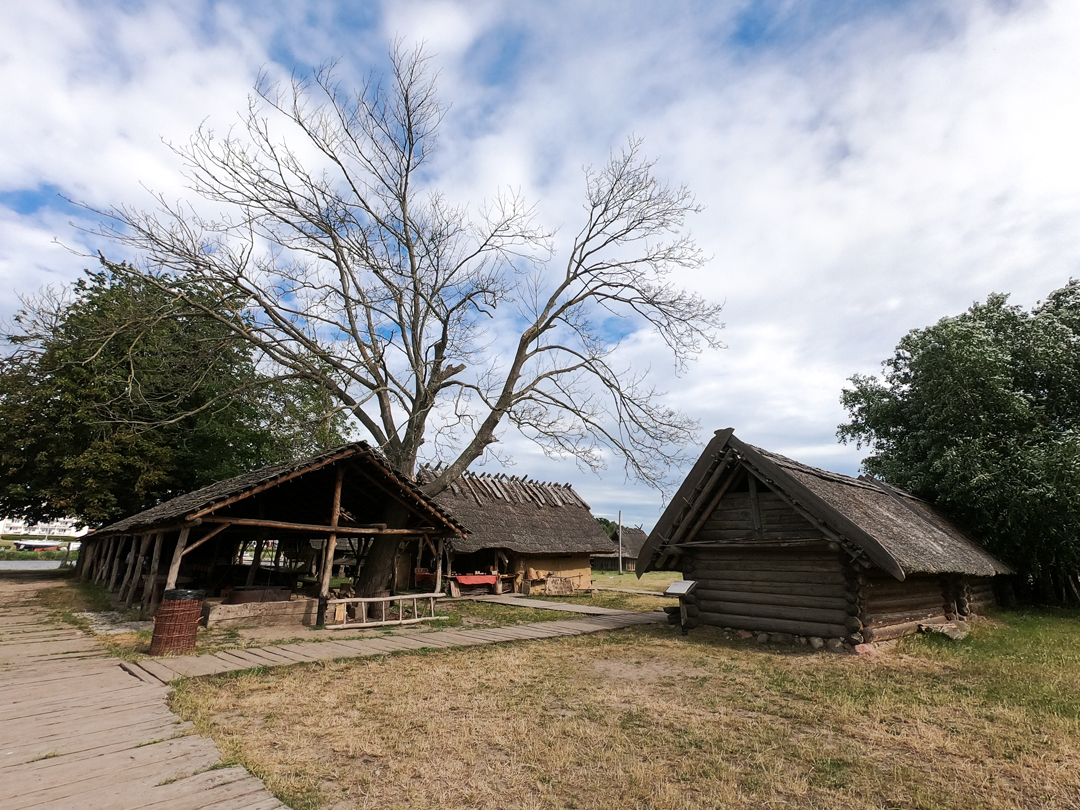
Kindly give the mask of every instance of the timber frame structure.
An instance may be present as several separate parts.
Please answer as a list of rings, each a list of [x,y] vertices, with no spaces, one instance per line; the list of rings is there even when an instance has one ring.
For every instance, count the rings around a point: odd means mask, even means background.
[[[211,590],[242,583],[247,587],[278,585],[291,592],[299,573],[310,574],[317,585],[320,607],[318,624],[322,622],[336,552],[340,543],[350,543],[357,564],[366,542],[377,535],[395,535],[405,539],[419,538],[441,547],[447,538],[464,538],[465,532],[453,517],[422,493],[416,485],[392,469],[384,457],[365,442],[356,442],[292,463],[274,466],[225,480],[175,498],[89,534],[84,539],[78,565],[80,579],[103,584],[130,608],[138,595],[145,614],[155,615],[164,590],[181,586]],[[270,547],[275,549],[272,567],[262,562]],[[245,549],[251,549],[251,564],[242,565]]]
[[[840,639],[854,644],[892,639],[917,630],[921,624],[960,620],[993,601],[992,577],[1012,572],[926,502],[865,475],[857,479],[804,465],[737,440],[730,427],[715,434],[643,546],[637,560],[637,576],[651,570],[677,570],[698,584],[684,600],[687,628],[701,624],[758,632]]]

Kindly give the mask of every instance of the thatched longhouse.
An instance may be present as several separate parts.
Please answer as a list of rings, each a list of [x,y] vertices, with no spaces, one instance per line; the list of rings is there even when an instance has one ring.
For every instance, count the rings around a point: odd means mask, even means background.
[[[541,585],[548,576],[572,579],[576,589],[591,587],[590,554],[610,552],[611,543],[603,529],[590,512],[589,506],[568,484],[542,483],[514,476],[467,473],[435,498],[436,503],[451,514],[467,531],[467,537],[456,537],[451,541],[453,556],[451,567],[455,574],[490,574],[493,569],[502,575],[513,578],[516,591],[525,580]]]
[[[741,442],[729,428],[716,433],[645,543],[636,562],[638,575],[651,570],[677,570],[698,585],[686,600],[689,623],[809,637],[842,638],[852,643],[886,640],[917,630],[920,624],[962,619],[993,601],[991,579],[1010,570],[926,502],[869,477],[854,478],[810,467]]]

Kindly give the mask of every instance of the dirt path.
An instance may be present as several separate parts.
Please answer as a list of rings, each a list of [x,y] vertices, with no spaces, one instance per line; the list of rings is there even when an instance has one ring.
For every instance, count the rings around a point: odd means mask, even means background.
[[[108,657],[92,638],[73,628],[53,623],[32,598],[41,589],[59,583],[50,573],[0,572],[0,785],[0,810],[71,808],[94,810],[228,808],[234,810],[270,810],[283,807],[256,778],[240,767],[220,767],[220,754],[212,741],[190,734],[190,725],[181,723],[165,705],[166,687],[158,680],[122,667],[120,660]]]

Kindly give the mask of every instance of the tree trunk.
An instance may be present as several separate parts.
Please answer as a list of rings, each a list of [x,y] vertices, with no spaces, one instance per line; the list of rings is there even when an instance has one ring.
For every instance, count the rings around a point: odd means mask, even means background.
[[[359,571],[356,580],[356,596],[365,598],[383,595],[389,590],[394,571],[396,557],[400,546],[406,538],[399,535],[376,535]],[[388,505],[379,522],[383,522],[389,527],[404,526],[409,516],[408,510],[394,500]]]

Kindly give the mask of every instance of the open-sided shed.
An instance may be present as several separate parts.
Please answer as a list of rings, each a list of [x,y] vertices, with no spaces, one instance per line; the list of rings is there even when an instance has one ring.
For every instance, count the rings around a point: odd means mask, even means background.
[[[110,591],[118,592],[130,607],[138,594],[151,614],[156,611],[162,591],[178,586],[205,589],[213,597],[225,589],[282,587],[288,593],[300,578],[307,577],[322,598],[327,598],[335,554],[342,546],[351,552],[354,564],[371,539],[381,534],[439,542],[446,537],[464,537],[464,532],[452,517],[388,464],[384,457],[365,442],[355,442],[297,462],[274,466],[232,478],[180,496],[98,530],[85,538],[79,561],[82,578],[104,583]],[[243,565],[245,548],[252,554],[251,563]],[[272,565],[263,560],[274,549]]]
[[[1010,571],[928,503],[870,477],[853,478],[807,466],[738,441],[730,428],[716,433],[639,552],[636,571],[677,570],[698,585],[686,599],[689,623],[812,637],[841,638],[854,643],[885,640],[918,630],[919,624],[961,619],[992,601],[991,578]]]

